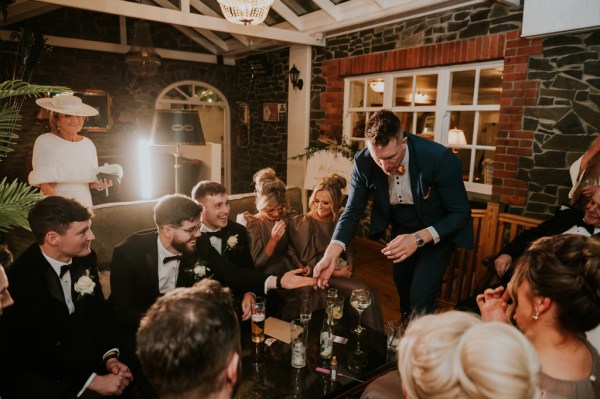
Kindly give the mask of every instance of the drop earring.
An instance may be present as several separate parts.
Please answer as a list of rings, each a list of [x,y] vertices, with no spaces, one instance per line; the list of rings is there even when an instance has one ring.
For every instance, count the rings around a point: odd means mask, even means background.
[[[534,316],[533,315],[533,319],[536,321],[539,320],[539,314],[537,311]]]

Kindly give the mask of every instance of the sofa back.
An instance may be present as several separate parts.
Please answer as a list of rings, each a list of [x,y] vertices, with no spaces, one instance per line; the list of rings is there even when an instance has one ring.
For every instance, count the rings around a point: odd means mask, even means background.
[[[92,230],[96,238],[92,243],[92,247],[97,254],[98,266],[101,271],[109,270],[114,247],[130,235],[138,231],[155,227],[153,219],[153,208],[157,200],[136,201],[104,204],[93,207],[94,216],[92,226]],[[35,241],[31,232],[17,227],[7,234],[9,247],[16,258]],[[252,213],[256,212],[254,193],[239,194],[229,195],[231,211],[230,218],[235,220],[236,215],[245,211]],[[303,212],[301,188],[296,187],[289,187],[286,194],[289,204],[298,214]]]

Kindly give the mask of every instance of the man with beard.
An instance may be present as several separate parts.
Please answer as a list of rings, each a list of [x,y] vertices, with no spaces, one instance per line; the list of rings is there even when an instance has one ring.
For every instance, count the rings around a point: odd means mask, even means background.
[[[191,287],[173,290],[157,300],[148,311],[142,320],[137,335],[137,353],[146,374],[161,398],[231,398],[234,392],[236,383],[240,377],[240,330],[228,288],[223,288],[217,281],[206,279]]]
[[[118,353],[111,330],[108,305],[104,299],[99,282],[95,255],[89,246],[95,237],[91,230],[91,215],[88,209],[74,200],[52,195],[36,203],[28,215],[29,224],[37,242],[29,247],[15,262],[8,271],[8,279],[15,304],[6,310],[2,322],[1,373],[2,398],[56,399],[121,395],[132,377],[127,366],[118,360]],[[0,287],[0,297],[10,299],[7,292]],[[2,307],[9,304],[3,300]]]
[[[300,276],[297,271],[288,272],[282,278],[270,278],[257,272],[241,268],[221,257],[210,258],[207,265],[204,254],[197,255],[196,250],[197,241],[200,236],[200,216],[203,208],[187,196],[175,194],[162,197],[154,207],[154,220],[157,228],[141,231],[133,234],[115,247],[111,263],[111,300],[116,314],[118,335],[123,359],[130,363],[135,379],[135,385],[146,399],[156,398],[157,394],[143,374],[138,360],[135,355],[135,335],[142,316],[158,297],[178,287],[190,287],[197,281],[211,276],[223,284],[234,289],[262,293],[277,286],[285,288],[295,288],[312,284],[312,279]]]

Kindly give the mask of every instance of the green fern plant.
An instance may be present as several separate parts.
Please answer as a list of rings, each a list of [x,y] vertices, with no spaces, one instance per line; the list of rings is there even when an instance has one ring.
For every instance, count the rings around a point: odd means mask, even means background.
[[[24,98],[31,97],[37,97],[48,92],[60,93],[70,91],[65,87],[36,85],[18,80],[11,80],[0,83],[0,161],[6,157],[9,152],[13,151],[12,147],[18,137],[14,132],[20,129],[19,122],[21,118],[20,109]],[[43,197],[36,189],[25,183],[20,182],[16,179],[10,183],[5,176],[0,183],[0,232],[5,232],[16,226],[30,229],[27,220],[27,213],[36,201]]]

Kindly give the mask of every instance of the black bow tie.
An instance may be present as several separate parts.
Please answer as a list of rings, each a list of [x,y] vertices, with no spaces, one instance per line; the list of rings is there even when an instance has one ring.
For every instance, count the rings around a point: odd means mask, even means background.
[[[70,265],[62,265],[60,271],[59,278],[62,278],[70,269],[71,271],[72,266]]]
[[[576,226],[582,227],[586,229],[592,236],[594,235],[595,227],[592,225],[587,224],[583,219],[580,219],[576,224]]]
[[[220,231],[210,232],[205,232],[201,234],[205,234],[209,237],[215,237],[223,239],[222,238],[223,234],[223,230],[218,230]]]
[[[164,258],[163,260],[163,264],[165,264],[170,261],[174,260],[178,260],[180,261],[185,258],[184,257],[183,255],[175,255],[173,256],[169,256]]]

